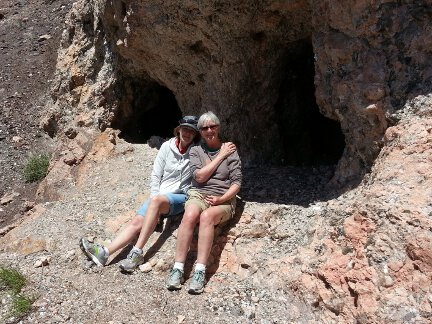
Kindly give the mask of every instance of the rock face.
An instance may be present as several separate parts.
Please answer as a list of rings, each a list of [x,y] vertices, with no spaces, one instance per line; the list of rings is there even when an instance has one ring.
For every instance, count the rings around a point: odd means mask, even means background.
[[[431,66],[429,62],[431,53],[428,47],[432,40],[430,36],[428,22],[431,14],[430,9],[424,1],[402,5],[396,2],[364,1],[344,1],[343,4],[326,1],[313,1],[314,38],[314,50],[316,54],[316,95],[319,107],[324,114],[340,121],[346,141],[346,147],[344,155],[339,164],[339,179],[349,179],[371,165],[383,144],[382,139],[386,128],[398,120],[398,112],[408,100],[418,95],[430,93],[432,83]]]
[[[431,233],[432,197],[432,126],[431,9],[427,1],[406,2],[360,1],[236,1],[94,1],[76,1],[66,20],[57,66],[57,72],[50,111],[41,123],[47,132],[58,137],[60,144],[51,166],[51,172],[39,188],[39,195],[60,201],[51,206],[37,207],[26,223],[9,231],[2,240],[6,250],[17,250],[24,254],[46,251],[54,256],[51,268],[60,252],[85,233],[104,239],[115,234],[133,212],[130,206],[138,204],[137,192],[143,183],[136,184],[142,170],[127,165],[139,161],[143,168],[150,168],[153,152],[147,147],[126,143],[120,136],[137,143],[153,135],[166,136],[181,114],[201,114],[209,109],[220,115],[226,137],[235,139],[246,166],[261,165],[263,161],[279,164],[321,164],[337,162],[337,168],[331,183],[347,191],[333,200],[324,194],[315,195],[315,182],[306,187],[309,195],[294,187],[296,181],[291,173],[260,171],[245,177],[244,193],[245,205],[238,220],[229,231],[217,238],[213,248],[210,268],[215,274],[209,288],[225,298],[211,300],[212,310],[229,308],[232,313],[221,315],[232,321],[238,305],[226,306],[225,297],[250,294],[251,303],[239,302],[242,307],[240,314],[249,320],[338,323],[427,322],[432,315],[432,237]],[[150,260],[145,270],[165,273],[176,242],[170,237],[157,255],[160,262]],[[70,236],[62,243],[58,215],[63,212],[68,214],[62,221]],[[311,169],[306,181],[320,177],[319,186],[324,181],[322,169]],[[256,176],[268,172],[272,179],[265,187]],[[282,300],[292,306],[292,313],[277,307]],[[228,290],[225,280],[238,288],[234,293]],[[318,119],[314,109],[332,120]],[[80,322],[82,314],[66,315]],[[65,266],[76,270],[77,260]],[[316,155],[318,146],[325,150]]]
[[[298,276],[291,274],[292,283],[297,288],[300,281],[307,289],[303,296],[313,295],[311,299],[329,310],[327,315],[334,320],[342,318],[347,322],[362,320],[369,323],[378,321],[427,322],[424,316],[430,320],[431,309],[431,267],[432,263],[431,224],[432,171],[431,167],[432,151],[431,118],[430,111],[432,102],[430,98],[419,98],[410,103],[408,110],[424,111],[418,116],[401,122],[396,126],[388,128],[385,134],[385,146],[381,151],[374,167],[361,186],[336,200],[330,201],[328,206],[330,213],[325,213],[326,220],[320,225],[310,246],[295,257],[301,259],[307,270],[299,272]]]
[[[381,147],[384,131],[398,119],[397,112],[409,98],[426,93],[432,88],[430,69],[430,35],[428,24],[431,14],[423,2],[402,5],[392,2],[347,1],[342,4],[326,1],[253,1],[246,4],[240,1],[199,2],[153,1],[142,3],[134,1],[77,1],[66,21],[57,68],[57,81],[53,91],[54,109],[45,119],[45,128],[53,135],[62,124],[70,123],[76,117],[75,124],[104,128],[110,126],[124,130],[124,134],[164,135],[155,133],[164,125],[171,127],[182,113],[199,114],[210,109],[221,117],[226,135],[236,140],[246,162],[255,164],[269,160],[274,163],[319,163],[303,151],[315,152],[323,145],[316,138],[325,138],[338,147],[325,146],[334,161],[339,161],[335,182],[345,183],[357,180],[369,170]],[[339,123],[335,128],[322,128],[326,121],[313,123],[310,111],[317,102],[321,113]],[[332,135],[339,126],[345,138],[345,147],[341,134]],[[304,156],[299,162],[293,155]],[[318,135],[310,128],[319,129]]]
[[[220,116],[227,136],[236,140],[243,153],[245,161],[255,162],[269,159],[279,162],[286,157],[285,148],[280,145],[283,135],[279,129],[285,129],[277,107],[278,102],[283,102],[285,94],[280,92],[282,83],[288,78],[290,60],[299,59],[303,53],[308,61],[306,68],[313,71],[311,10],[306,1],[295,1],[287,3],[272,2],[267,4],[222,1],[217,4],[188,2],[162,1],[139,3],[135,1],[120,2],[92,1],[78,1],[68,18],[58,65],[58,86],[54,92],[54,99],[58,108],[48,119],[67,121],[63,112],[65,106],[70,110],[86,116],[88,122],[102,129],[111,126],[130,132],[138,128],[150,135],[165,135],[152,133],[163,127],[172,128],[181,113],[198,114],[210,109]],[[274,145],[268,145],[269,138],[274,138]],[[313,88],[313,73],[308,81]],[[313,99],[313,90],[309,94]]]

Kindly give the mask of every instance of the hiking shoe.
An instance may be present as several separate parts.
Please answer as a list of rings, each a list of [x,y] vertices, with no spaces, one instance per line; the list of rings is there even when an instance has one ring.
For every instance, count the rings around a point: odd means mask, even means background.
[[[171,291],[181,289],[181,286],[184,282],[183,271],[179,269],[175,268],[173,268],[170,274],[166,284],[166,288]]]
[[[201,271],[197,270],[199,271],[195,271],[191,284],[190,284],[188,292],[191,294],[196,295],[201,294],[203,291],[205,283],[205,271]]]
[[[107,262],[108,258],[105,253],[103,246],[97,243],[93,243],[89,241],[85,238],[81,238],[80,241],[80,247],[83,252],[87,255],[87,257],[91,259],[96,265],[100,266],[104,266]]]
[[[120,269],[121,269],[126,272],[132,272],[140,265],[144,263],[144,256],[138,252],[134,250],[130,251],[125,260],[120,261],[119,265]]]

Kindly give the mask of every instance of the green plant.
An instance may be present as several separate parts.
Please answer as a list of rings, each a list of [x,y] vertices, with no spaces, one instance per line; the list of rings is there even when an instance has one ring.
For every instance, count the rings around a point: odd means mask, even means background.
[[[27,281],[25,277],[18,271],[14,269],[0,268],[0,289],[6,289],[11,291],[13,300],[10,315],[16,317],[21,317],[25,315],[30,312],[34,299],[21,294],[21,291]]]
[[[18,294],[24,286],[26,282],[26,278],[19,272],[16,270],[12,269],[0,268],[0,285],[12,290],[13,293]]]
[[[32,306],[34,300],[33,299],[23,295],[19,294],[18,294],[14,296],[12,308],[11,315],[17,317],[21,317],[27,314],[31,310]]]
[[[48,171],[50,156],[47,154],[40,154],[38,155],[34,155],[30,157],[25,167],[23,172],[24,176],[26,182],[35,182],[43,179],[46,175]]]

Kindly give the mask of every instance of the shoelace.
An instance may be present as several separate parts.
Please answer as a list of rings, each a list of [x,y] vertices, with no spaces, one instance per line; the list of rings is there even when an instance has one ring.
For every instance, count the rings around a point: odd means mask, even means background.
[[[204,277],[205,275],[203,271],[196,271],[194,274],[194,278],[193,276],[194,281],[201,282],[205,281],[204,280]]]
[[[175,267],[172,271],[171,276],[175,278],[176,279],[180,279],[182,277],[182,273],[181,270],[180,270],[176,268]]]
[[[136,251],[131,251],[133,252],[130,252],[127,258],[133,260],[135,260],[133,259],[139,256],[139,253]]]

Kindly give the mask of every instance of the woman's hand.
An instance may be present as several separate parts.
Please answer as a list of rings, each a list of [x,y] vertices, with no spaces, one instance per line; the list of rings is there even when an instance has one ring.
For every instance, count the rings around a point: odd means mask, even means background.
[[[222,143],[221,150],[220,148],[220,153],[221,157],[226,158],[230,155],[236,151],[236,146],[234,143],[230,142],[225,142],[227,143]]]
[[[222,203],[223,203],[223,201],[220,196],[207,195],[204,199],[209,205],[214,206],[218,205]]]

